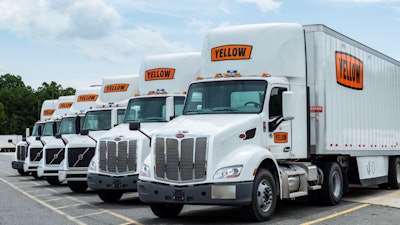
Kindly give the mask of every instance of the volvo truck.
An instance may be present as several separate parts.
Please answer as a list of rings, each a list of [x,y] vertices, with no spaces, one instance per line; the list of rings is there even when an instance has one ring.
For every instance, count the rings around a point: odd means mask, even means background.
[[[173,217],[179,215],[184,204],[241,206],[253,221],[264,221],[270,219],[275,210],[278,199],[293,199],[304,196],[324,205],[336,205],[341,201],[343,193],[352,184],[365,186],[378,185],[382,188],[398,189],[400,180],[400,88],[400,62],[323,25],[275,24],[255,24],[220,28],[208,31],[204,41],[202,51],[201,73],[203,78],[190,84],[184,107],[183,114],[155,132],[152,139],[150,155],[145,160],[139,177],[138,190],[140,200],[149,204],[154,214],[160,217]]]
[[[25,172],[23,166],[26,159],[28,155],[28,149],[29,145],[35,141],[37,136],[41,136],[45,122],[50,119],[57,107],[58,103],[58,99],[54,99],[50,100],[45,100],[42,104],[39,120],[34,124],[31,134],[29,128],[26,129],[25,139],[17,143],[15,149],[15,153],[13,157],[12,164],[12,168],[17,170],[20,175],[29,175],[31,172]]]
[[[100,87],[89,87],[91,88],[80,89],[76,90],[73,103],[71,106],[67,115],[63,116],[60,122],[59,128],[55,136],[48,139],[43,148],[43,156],[39,163],[38,169],[37,169],[39,177],[45,177],[48,182],[53,185],[57,185],[61,184],[58,178],[58,173],[59,167],[65,156],[65,146],[69,143],[72,138],[80,133],[81,125],[87,111],[94,107],[100,91]]]
[[[59,127],[60,122],[61,118],[68,114],[69,110],[73,103],[74,97],[73,95],[69,96],[62,96],[58,98],[58,104],[56,109],[53,113],[50,119],[46,120],[44,124],[43,129],[40,136],[37,136],[30,144],[28,148],[28,154],[24,162],[23,167],[25,172],[30,172],[34,178],[39,179],[40,177],[38,174],[38,168],[40,160],[42,160],[43,156],[43,148],[46,143],[54,139],[56,134]],[[50,180],[46,180],[51,184],[53,180],[49,179]]]
[[[149,56],[144,59],[141,66],[139,76],[139,88],[140,94],[130,99],[124,119],[124,123],[112,129],[100,137],[96,149],[96,153],[91,162],[88,171],[87,182],[90,189],[95,190],[100,198],[106,202],[111,202],[118,201],[125,192],[132,192],[137,190],[137,182],[140,169],[143,161],[150,151],[150,140],[153,133],[158,129],[177,116],[181,115],[186,92],[190,83],[195,77],[199,75],[200,61],[200,53],[188,53],[166,54]],[[140,122],[141,129],[143,133],[136,130],[132,130],[132,126]]]
[[[87,188],[87,171],[90,162],[95,153],[95,149],[98,137],[105,133],[108,130],[122,123],[125,113],[126,107],[130,98],[138,93],[138,75],[124,75],[104,77],[102,83],[100,94],[96,102],[95,107],[87,112],[84,119],[80,135],[74,135],[65,146],[65,156],[64,160],[60,165],[58,169],[58,180],[61,182],[67,182],[70,189],[75,192],[84,192]]]

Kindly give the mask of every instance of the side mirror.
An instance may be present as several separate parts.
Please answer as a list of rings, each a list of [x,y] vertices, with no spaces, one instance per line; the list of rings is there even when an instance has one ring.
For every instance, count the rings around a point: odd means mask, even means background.
[[[89,134],[89,130],[85,129],[81,129],[80,132],[81,135],[88,135]]]
[[[29,137],[30,135],[30,128],[26,128],[25,133],[25,137]]]
[[[129,125],[129,130],[140,130],[140,122],[130,122]]]
[[[282,93],[282,108],[283,118],[285,121],[292,120],[295,118],[295,109],[294,111],[295,106],[294,97],[294,93],[291,91],[286,91]]]
[[[174,97],[172,96],[166,98],[166,120],[169,121],[171,120],[171,117],[173,119],[175,115],[174,110],[175,106],[174,108]]]

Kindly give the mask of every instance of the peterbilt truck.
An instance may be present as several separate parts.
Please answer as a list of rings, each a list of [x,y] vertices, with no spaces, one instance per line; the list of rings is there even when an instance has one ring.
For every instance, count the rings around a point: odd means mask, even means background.
[[[139,76],[139,88],[140,94],[130,99],[124,119],[124,123],[115,127],[100,137],[96,149],[96,153],[89,166],[87,180],[89,188],[96,191],[101,200],[108,202],[118,201],[122,197],[123,193],[137,191],[137,181],[142,162],[149,153],[150,149],[150,139],[153,133],[168,122],[182,113],[184,99],[189,83],[199,75],[200,61],[200,53],[178,53],[176,54],[166,54],[149,56],[144,59],[141,66]],[[131,129],[135,123],[140,123],[141,131]]]
[[[57,185],[61,184],[58,178],[58,173],[59,167],[65,156],[65,146],[69,143],[72,138],[80,133],[81,124],[87,111],[94,107],[100,91],[100,87],[89,87],[91,88],[80,89],[76,90],[73,102],[67,114],[62,116],[58,130],[55,137],[49,137],[43,148],[43,156],[39,163],[37,171],[39,177],[45,177],[48,182],[53,185]]]
[[[203,78],[190,84],[184,107],[183,114],[155,132],[153,136],[150,155],[145,160],[139,177],[138,190],[140,200],[149,204],[154,214],[160,217],[173,217],[179,215],[184,204],[241,206],[252,221],[262,221],[270,219],[275,210],[278,199],[293,199],[304,196],[317,203],[325,205],[338,205],[350,183],[364,186],[377,185],[382,188],[398,189],[400,180],[400,102],[400,62],[323,25],[275,24],[254,24],[214,29],[208,32],[203,43],[201,73]]]
[[[17,170],[20,175],[29,175],[30,172],[25,172],[23,166],[25,160],[28,155],[28,148],[31,143],[36,140],[36,137],[41,135],[45,122],[50,119],[56,108],[58,104],[58,99],[54,99],[50,100],[45,100],[42,104],[39,120],[34,124],[31,134],[29,128],[27,128],[25,136],[25,140],[18,142],[15,148],[15,153],[13,157],[12,164],[12,168]]]
[[[100,94],[96,101],[95,107],[86,113],[80,135],[74,135],[65,146],[65,156],[64,160],[60,165],[58,172],[58,178],[60,182],[66,181],[70,189],[75,192],[84,192],[87,188],[87,172],[90,161],[95,153],[95,149],[98,137],[105,133],[108,130],[122,123],[128,101],[133,96],[138,93],[138,75],[127,75],[109,76],[103,78]]]
[[[25,172],[31,172],[32,176],[37,179],[43,177],[39,175],[38,170],[39,164],[43,157],[43,148],[47,142],[54,140],[60,124],[61,118],[68,114],[70,108],[73,103],[74,97],[73,95],[70,96],[62,96],[58,98],[58,104],[56,109],[52,115],[50,119],[46,120],[44,124],[43,129],[40,136],[37,136],[31,143],[28,148],[28,155],[25,160],[23,166]],[[53,184],[53,179],[47,179],[48,183]]]

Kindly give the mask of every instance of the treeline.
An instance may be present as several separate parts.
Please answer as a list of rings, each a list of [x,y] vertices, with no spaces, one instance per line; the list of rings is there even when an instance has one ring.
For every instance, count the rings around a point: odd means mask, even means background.
[[[25,85],[20,76],[9,74],[4,75],[0,76],[0,135],[7,134],[25,134],[25,130],[27,127],[32,128],[34,123],[40,118],[40,112],[43,101],[49,99],[56,99],[61,96],[70,95],[74,95],[76,90],[70,87],[65,89],[59,84],[53,81],[51,83],[43,82],[42,85],[35,90],[30,87]]]

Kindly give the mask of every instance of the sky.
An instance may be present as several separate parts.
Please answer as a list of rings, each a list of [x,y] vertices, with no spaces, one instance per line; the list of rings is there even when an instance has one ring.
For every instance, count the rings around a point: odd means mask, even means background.
[[[280,23],[323,24],[339,32],[400,61],[400,0],[196,0],[26,0],[0,0],[0,75],[7,74],[20,75],[26,85],[36,89],[44,82],[54,81],[65,87],[84,88],[101,83],[102,77],[115,75],[138,74],[143,57],[156,54],[184,52],[200,52],[206,31],[214,28],[235,25],[262,23]]]

